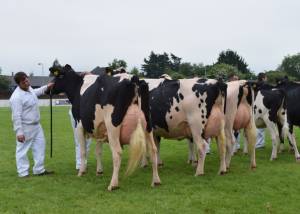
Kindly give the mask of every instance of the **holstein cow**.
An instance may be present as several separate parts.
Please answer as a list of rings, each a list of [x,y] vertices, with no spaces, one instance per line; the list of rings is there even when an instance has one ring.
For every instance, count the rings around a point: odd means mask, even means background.
[[[251,82],[243,80],[236,81],[232,81],[227,83],[227,96],[226,101],[225,124],[226,148],[226,166],[228,170],[230,166],[231,158],[233,153],[233,149],[235,142],[234,132],[244,128],[245,137],[248,142],[248,149],[250,152],[250,164],[251,168],[256,168],[255,152],[256,136],[256,129],[254,120],[253,103],[254,98],[252,86]],[[194,147],[192,143],[189,143],[189,160],[195,161]],[[151,101],[150,104],[151,107]]]
[[[297,162],[300,162],[300,156],[297,148],[296,141],[293,131],[293,125],[300,126],[300,113],[299,115],[300,104],[299,99],[300,101],[300,83],[292,82],[294,81],[289,81],[287,77],[283,79],[278,81],[276,87],[277,87],[284,90],[286,94],[287,117],[288,131],[287,135],[293,147],[295,153],[295,157]]]
[[[286,132],[288,128],[287,125],[286,102],[286,93],[282,90],[275,87],[271,85],[264,83],[257,82],[253,84],[254,92],[255,96],[254,105],[254,113],[255,123],[257,128],[265,128],[267,127],[270,133],[272,141],[272,152],[270,160],[273,160],[277,158],[277,153],[279,146],[279,141],[283,141]],[[296,158],[299,157],[299,152],[298,154],[296,148],[295,153]],[[244,152],[246,152],[245,147],[244,146]],[[294,144],[293,147],[297,147]]]
[[[205,140],[211,137],[217,137],[219,142],[220,166],[219,173],[223,175],[226,171],[225,156],[224,113],[226,94],[226,85],[221,81],[195,78],[191,79],[170,80],[162,78],[160,79],[144,79],[149,84],[150,96],[150,109],[154,131],[154,135],[157,136],[172,139],[194,138],[193,139],[197,146],[197,150],[199,155],[199,159],[196,171],[196,176],[204,174],[204,164],[207,144]]]
[[[233,153],[233,148],[235,141],[234,132],[244,128],[245,137],[248,143],[248,148],[250,156],[250,164],[251,168],[256,168],[255,152],[256,136],[256,129],[254,119],[253,105],[254,97],[253,90],[251,86],[251,83],[245,80],[238,80],[236,81],[232,81],[227,83],[227,98],[226,102],[227,106],[225,116],[225,130],[227,150],[226,151],[226,165],[228,169],[230,166],[231,157]]]
[[[48,70],[55,76],[54,81],[54,87],[52,91],[54,94],[65,92],[72,104],[72,111],[74,118],[77,122],[76,131],[81,144],[81,166],[78,175],[81,176],[86,170],[86,154],[84,142],[84,138],[88,136],[92,136],[98,141],[108,141],[112,152],[113,162],[113,173],[111,181],[108,187],[108,191],[118,188],[118,177],[121,160],[121,152],[122,154],[121,144],[128,144],[130,140],[130,153],[127,172],[132,172],[146,151],[146,141],[151,154],[153,173],[152,186],[160,184],[160,180],[157,169],[157,152],[153,137],[149,108],[148,85],[143,81],[141,81],[135,76],[130,79],[125,79],[118,77],[112,77],[104,74],[99,76],[95,75],[86,75],[83,77],[74,72],[70,65],[66,65],[63,67],[56,63]],[[141,125],[141,120],[145,121],[145,133]],[[97,158],[97,170],[101,170],[99,166],[101,160]]]

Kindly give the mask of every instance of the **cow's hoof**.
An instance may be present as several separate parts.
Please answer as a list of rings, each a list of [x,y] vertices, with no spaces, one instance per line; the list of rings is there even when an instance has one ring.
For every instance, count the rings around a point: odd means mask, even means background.
[[[159,168],[160,167],[163,167],[164,165],[164,163],[158,163]]]
[[[96,176],[102,176],[103,175],[103,171],[97,171],[96,174]]]
[[[300,157],[297,157],[296,160],[297,163],[300,163]]]
[[[251,166],[251,170],[255,171],[257,167],[255,166]]]
[[[112,191],[116,190],[120,188],[119,186],[109,186],[108,189],[108,191]]]
[[[193,160],[189,160],[188,159],[187,164],[192,164]]]
[[[277,160],[277,157],[272,157],[271,156],[270,161],[274,161]]]
[[[160,186],[161,184],[161,182],[153,182],[151,186],[154,187]]]
[[[228,173],[225,171],[221,171],[220,170],[219,175],[226,175]]]
[[[148,166],[148,164],[143,164],[142,163],[141,168],[147,168]]]
[[[83,172],[79,171],[77,175],[79,177],[80,177],[86,174],[86,172]]]
[[[200,174],[195,174],[195,178],[196,177],[200,176],[198,177],[203,176],[204,176],[204,173],[198,173]]]

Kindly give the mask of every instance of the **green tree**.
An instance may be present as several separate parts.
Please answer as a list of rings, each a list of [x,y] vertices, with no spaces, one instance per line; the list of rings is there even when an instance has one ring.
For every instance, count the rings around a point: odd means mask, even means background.
[[[133,67],[130,72],[133,76],[134,75],[140,76],[140,73],[137,67]]]
[[[281,64],[277,70],[286,72],[289,75],[298,79],[296,80],[300,80],[300,53],[293,55],[289,55],[285,57],[284,58]]]
[[[297,80],[297,78],[288,74],[287,72],[275,70],[274,72],[274,70],[270,70],[265,72],[267,77],[267,81],[272,84],[276,84],[276,80],[281,79],[286,76],[290,79],[288,80],[295,80],[293,81]]]
[[[228,79],[226,78],[230,75],[228,74],[235,74],[241,78],[241,73],[237,68],[237,67],[227,64],[223,63],[218,63],[208,67],[207,73],[207,77],[210,78],[221,78]]]
[[[248,69],[248,65],[242,57],[237,54],[238,53],[234,51],[227,49],[229,50],[223,51],[219,54],[219,55],[218,59],[217,64],[227,64],[233,66],[235,66],[240,72],[244,74],[249,73],[250,73],[250,70]]]
[[[171,75],[174,72],[179,72],[181,64],[181,58],[178,57],[171,53],[170,56],[166,53],[160,54],[155,54],[152,50],[148,59],[144,58],[144,64],[142,64],[142,69],[144,73],[145,76],[151,78],[157,78],[162,75],[162,74],[167,73]]]
[[[127,68],[127,63],[125,61],[121,59],[117,59],[115,58],[112,62],[107,65],[112,69],[116,69],[122,67]]]

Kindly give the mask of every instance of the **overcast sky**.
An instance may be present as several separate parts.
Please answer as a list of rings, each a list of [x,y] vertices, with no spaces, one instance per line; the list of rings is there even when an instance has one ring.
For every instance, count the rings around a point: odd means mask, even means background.
[[[124,59],[128,64],[129,68],[136,66],[140,68],[144,58],[149,56],[150,52],[161,53],[165,52],[172,53],[181,58],[183,62],[211,64],[217,60],[218,55],[222,50],[231,49],[237,51],[249,65],[250,69],[257,73],[266,70],[275,69],[281,62],[284,56],[300,52],[300,0],[294,0],[153,0],[111,0],[105,1],[95,0],[0,0],[0,66],[5,74],[22,70],[26,72],[33,72],[37,75],[41,74],[42,68],[38,63],[44,63],[44,75],[48,74],[48,69],[56,57],[63,64],[69,63],[75,70],[90,70],[97,66],[105,66],[115,58]]]

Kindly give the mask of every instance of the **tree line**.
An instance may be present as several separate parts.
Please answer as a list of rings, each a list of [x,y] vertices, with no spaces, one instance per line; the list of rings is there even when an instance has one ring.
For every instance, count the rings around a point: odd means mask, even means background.
[[[250,69],[244,58],[235,51],[229,49],[224,51],[220,52],[216,62],[210,65],[205,65],[202,63],[191,63],[182,61],[182,58],[177,56],[172,53],[155,53],[152,51],[148,57],[144,58],[144,62],[141,66],[141,70],[138,70],[135,66],[130,72],[130,73],[149,78],[157,78],[166,73],[174,79],[198,77],[217,78],[222,78],[226,80],[228,76],[233,74],[239,76],[240,79],[256,79],[256,74],[252,71]],[[287,76],[292,80],[300,80],[300,53],[293,55],[289,55],[284,58],[279,66],[274,70],[264,71],[266,74],[270,83],[275,83],[277,79]],[[114,59],[114,61],[108,65],[114,69],[121,65],[126,68],[127,66],[126,62],[123,60]]]
[[[181,57],[179,57],[172,53],[155,53],[152,51],[148,57],[144,58],[144,62],[141,66],[141,71],[136,67],[132,68],[129,72],[136,75],[147,78],[157,78],[166,73],[174,79],[198,77],[215,78],[222,78],[226,80],[228,76],[233,74],[239,76],[240,79],[256,79],[256,75],[249,67],[244,58],[235,51],[228,49],[220,52],[216,62],[210,65],[205,65],[202,63],[196,63],[184,62]],[[264,71],[267,75],[269,83],[275,83],[276,79],[287,76],[292,80],[300,81],[300,53],[296,53],[298,54],[285,56],[278,68],[274,70]],[[107,66],[113,69],[121,67],[127,68],[127,64],[125,60],[119,59],[115,59]],[[1,76],[1,66],[0,68],[0,92],[7,91],[9,88],[9,81],[3,76]]]

